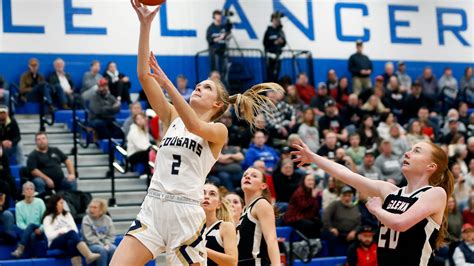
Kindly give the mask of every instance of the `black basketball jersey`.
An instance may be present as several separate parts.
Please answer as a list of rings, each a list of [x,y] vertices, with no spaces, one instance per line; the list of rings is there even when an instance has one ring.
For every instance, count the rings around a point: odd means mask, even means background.
[[[239,240],[238,247],[238,255],[239,259],[238,264],[239,266],[243,265],[247,266],[254,265],[270,265],[270,260],[268,254],[267,247],[261,228],[259,221],[255,219],[256,218],[251,215],[251,211],[254,205],[260,200],[266,200],[262,197],[259,197],[249,204],[244,210],[239,220],[239,223],[237,227]]]
[[[225,253],[221,236],[220,235],[220,226],[222,222],[223,221],[219,220],[212,225],[208,228],[206,228],[204,233],[206,241],[206,248],[208,248],[217,252],[224,253]],[[217,266],[217,263],[216,263],[209,258],[207,260],[207,265],[210,266]]]
[[[380,226],[380,230],[378,240],[377,256],[379,265],[408,266],[413,266],[418,265],[423,266],[427,265],[434,249],[440,226],[431,217],[427,217],[416,224],[405,232],[400,232],[390,229],[382,224]],[[401,188],[400,190],[387,196],[383,204],[382,208],[390,213],[401,214],[407,211],[418,199],[421,194],[431,188],[431,186],[421,188],[410,194],[405,194],[406,187]]]

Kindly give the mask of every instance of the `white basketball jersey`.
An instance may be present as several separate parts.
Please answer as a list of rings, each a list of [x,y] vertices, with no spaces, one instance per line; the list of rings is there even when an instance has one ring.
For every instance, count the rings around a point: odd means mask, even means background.
[[[216,161],[210,149],[208,141],[198,136],[187,131],[181,118],[177,117],[170,125],[159,146],[155,163],[155,171],[151,181],[150,188],[169,194],[182,196],[191,199],[199,201],[203,200],[203,186],[207,176]]]

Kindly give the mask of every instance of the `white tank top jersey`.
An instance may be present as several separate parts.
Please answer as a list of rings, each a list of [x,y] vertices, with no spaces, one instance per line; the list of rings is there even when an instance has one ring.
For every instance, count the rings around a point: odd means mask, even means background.
[[[150,184],[150,189],[158,190],[163,193],[185,197],[193,200],[200,201],[204,198],[203,187],[207,176],[216,161],[210,148],[208,141],[196,135],[189,132],[186,128],[181,118],[177,117],[170,125],[159,146],[155,162],[155,171]]]

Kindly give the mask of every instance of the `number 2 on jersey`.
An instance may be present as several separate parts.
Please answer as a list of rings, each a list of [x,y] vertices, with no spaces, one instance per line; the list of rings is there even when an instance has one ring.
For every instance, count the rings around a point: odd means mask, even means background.
[[[387,248],[386,243],[388,239],[389,244],[388,247],[390,249],[396,249],[398,243],[400,232],[393,230],[392,230],[385,226],[382,226],[380,229],[379,239],[378,243],[378,247],[385,248]]]
[[[178,175],[179,173],[179,168],[181,164],[181,155],[179,155],[173,154],[173,160],[171,172],[172,175]]]

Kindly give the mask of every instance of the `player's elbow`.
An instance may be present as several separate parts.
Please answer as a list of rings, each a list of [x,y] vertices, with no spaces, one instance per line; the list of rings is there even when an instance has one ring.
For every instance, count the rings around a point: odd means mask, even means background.
[[[391,226],[388,226],[392,229],[399,232],[403,232],[407,231],[411,227],[406,221],[400,220],[398,221],[394,221]]]

